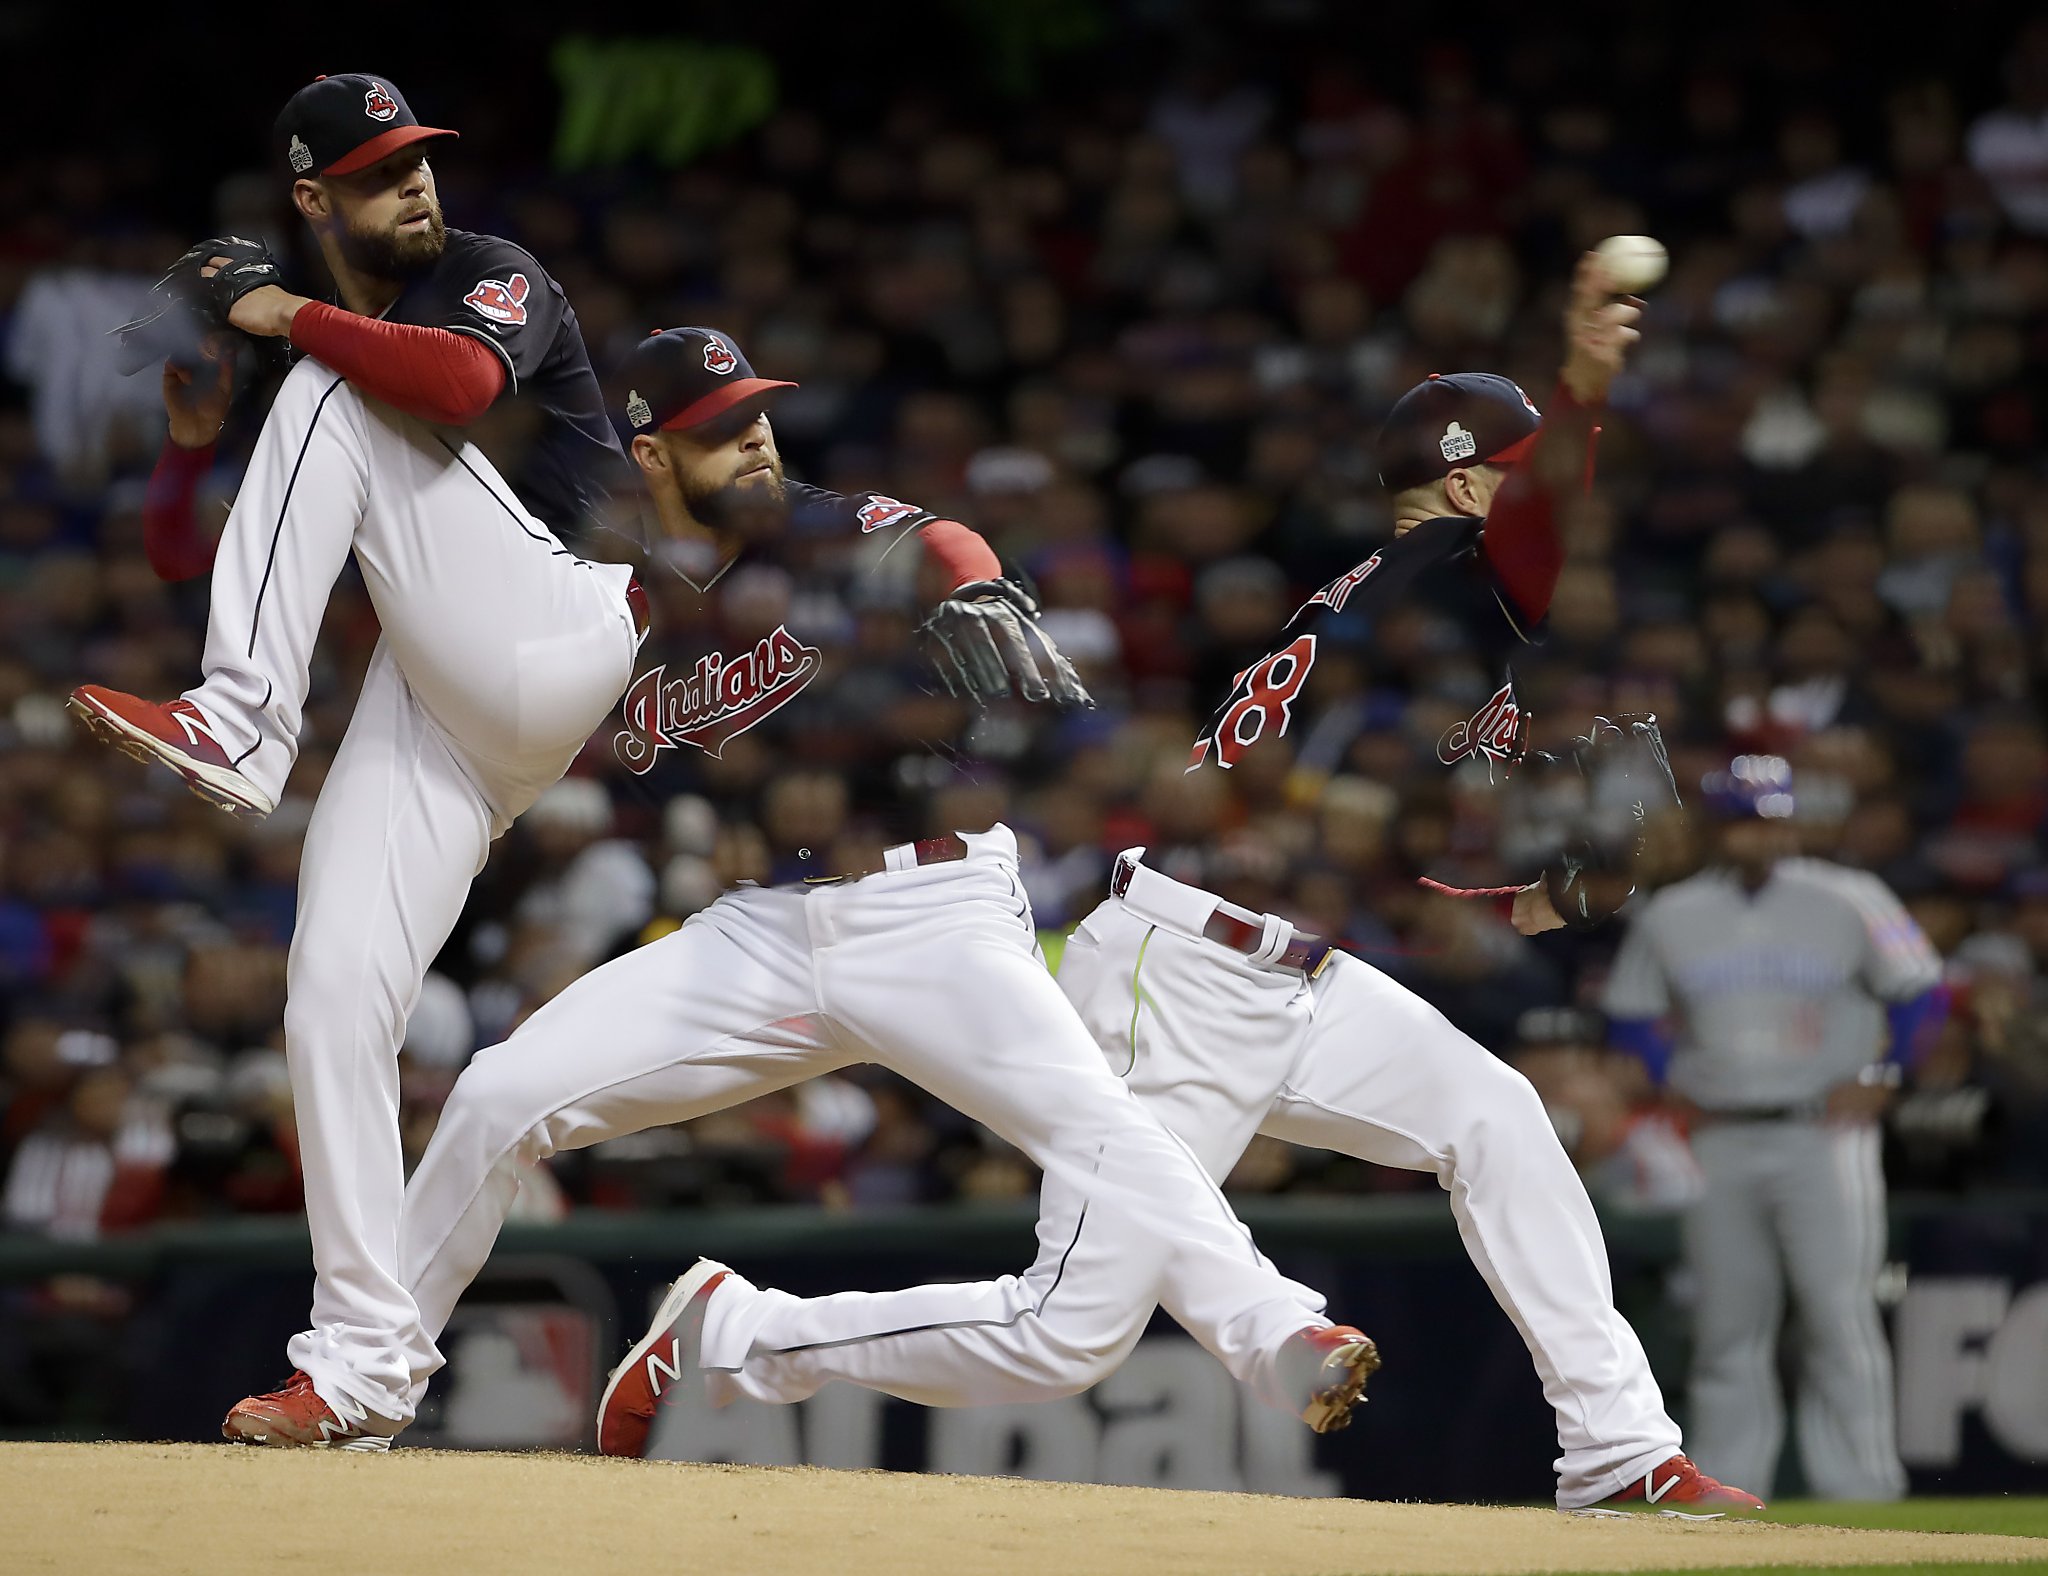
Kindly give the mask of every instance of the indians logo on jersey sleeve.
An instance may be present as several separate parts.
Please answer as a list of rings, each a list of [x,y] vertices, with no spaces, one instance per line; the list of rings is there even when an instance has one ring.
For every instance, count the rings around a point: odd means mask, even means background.
[[[489,321],[513,326],[524,325],[528,316],[525,302],[529,293],[529,283],[524,273],[514,273],[505,281],[486,279],[479,281],[462,301]]]
[[[821,651],[801,643],[781,626],[749,650],[730,657],[716,652],[700,657],[688,674],[669,680],[663,664],[637,678],[624,696],[621,713],[626,727],[615,736],[614,749],[622,763],[639,775],[651,769],[661,749],[690,744],[717,758],[732,739],[752,728],[793,699],[815,677],[822,665]]]
[[[858,510],[856,514],[864,535],[924,512],[916,506],[879,494],[872,494]]]
[[[1502,685],[1469,720],[1452,725],[1440,738],[1437,753],[1441,762],[1449,766],[1477,754],[1490,761],[1513,762],[1521,757],[1529,719],[1516,700],[1512,679]]]

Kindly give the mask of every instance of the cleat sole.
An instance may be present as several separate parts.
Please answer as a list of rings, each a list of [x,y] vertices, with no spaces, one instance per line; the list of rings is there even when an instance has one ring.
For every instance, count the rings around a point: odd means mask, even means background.
[[[195,795],[225,812],[240,817],[261,818],[273,808],[227,786],[222,769],[194,761],[75,694],[66,700],[66,709],[83,724],[94,738],[145,765],[163,765],[177,773]]]
[[[1342,1375],[1337,1382],[1316,1391],[1303,1415],[1311,1430],[1318,1434],[1334,1433],[1349,1425],[1354,1408],[1361,1403],[1368,1380],[1381,1368],[1382,1360],[1376,1345],[1369,1337],[1336,1349],[1325,1358],[1324,1368],[1333,1363],[1342,1363]]]

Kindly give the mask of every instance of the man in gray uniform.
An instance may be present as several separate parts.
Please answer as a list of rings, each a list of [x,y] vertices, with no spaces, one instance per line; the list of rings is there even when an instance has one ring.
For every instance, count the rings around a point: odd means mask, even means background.
[[[1646,901],[1626,936],[1605,994],[1615,1042],[1637,1053],[1693,1114],[1693,1144],[1707,1187],[1684,1221],[1685,1255],[1697,1284],[1689,1441],[1705,1471],[1766,1487],[1772,1482],[1785,1428],[1775,1362],[1786,1288],[1796,1302],[1802,1338],[1797,1433],[1810,1490],[1825,1499],[1890,1500],[1903,1495],[1907,1480],[1896,1449],[1891,1364],[1874,1292],[1887,1241],[1878,1120],[1908,1054],[1939,1014],[1940,960],[1918,927],[1876,876],[1796,854],[1790,770],[1779,757],[1745,756],[1703,782],[1702,803],[1720,820],[1718,862]]]

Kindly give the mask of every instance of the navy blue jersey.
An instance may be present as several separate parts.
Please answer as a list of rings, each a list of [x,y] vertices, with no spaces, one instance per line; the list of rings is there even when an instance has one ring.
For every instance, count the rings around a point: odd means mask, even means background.
[[[574,312],[561,289],[527,251],[501,238],[450,228],[442,255],[429,273],[409,283],[386,316],[389,321],[448,330],[482,340],[500,356],[508,376],[499,400],[530,408],[537,417],[530,436],[522,435],[517,453],[492,456],[525,507],[560,534],[577,530],[624,465],[624,458]]]
[[[1263,743],[1288,735],[1303,704],[1332,615],[1375,621],[1410,605],[1425,605],[1451,619],[1494,674],[1498,684],[1470,717],[1451,726],[1437,742],[1437,758],[1448,767],[1475,755],[1491,762],[1511,762],[1520,752],[1527,721],[1514,689],[1513,653],[1529,636],[1479,550],[1485,521],[1467,517],[1444,517],[1421,522],[1310,596],[1285,627],[1274,650],[1242,671],[1194,744],[1188,770],[1212,765],[1228,771]]]
[[[649,582],[658,603],[653,629],[609,740],[614,756],[658,799],[693,791],[713,801],[726,821],[762,827],[782,880],[847,868],[847,844],[885,845],[948,830],[924,819],[930,795],[955,779],[967,709],[940,696],[914,632],[926,609],[916,592],[921,549],[906,539],[936,517],[916,505],[868,492],[849,496],[791,481],[786,488],[788,508],[746,532],[743,546],[702,585]]]

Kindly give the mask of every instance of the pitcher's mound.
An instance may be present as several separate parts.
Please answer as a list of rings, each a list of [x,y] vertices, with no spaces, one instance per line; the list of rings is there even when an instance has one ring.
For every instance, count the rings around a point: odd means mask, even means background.
[[[1094,1576],[1217,1576],[1657,1570],[1686,1567],[2009,1562],[2048,1553],[2041,1540],[1636,1518],[1578,1518],[1547,1511],[1284,1498],[882,1473],[621,1462],[574,1456],[498,1455],[409,1450],[379,1456],[202,1445],[0,1445],[0,1572],[91,1572],[95,1576],[217,1576],[305,1571],[330,1576],[555,1576],[679,1571],[787,1576]]]

